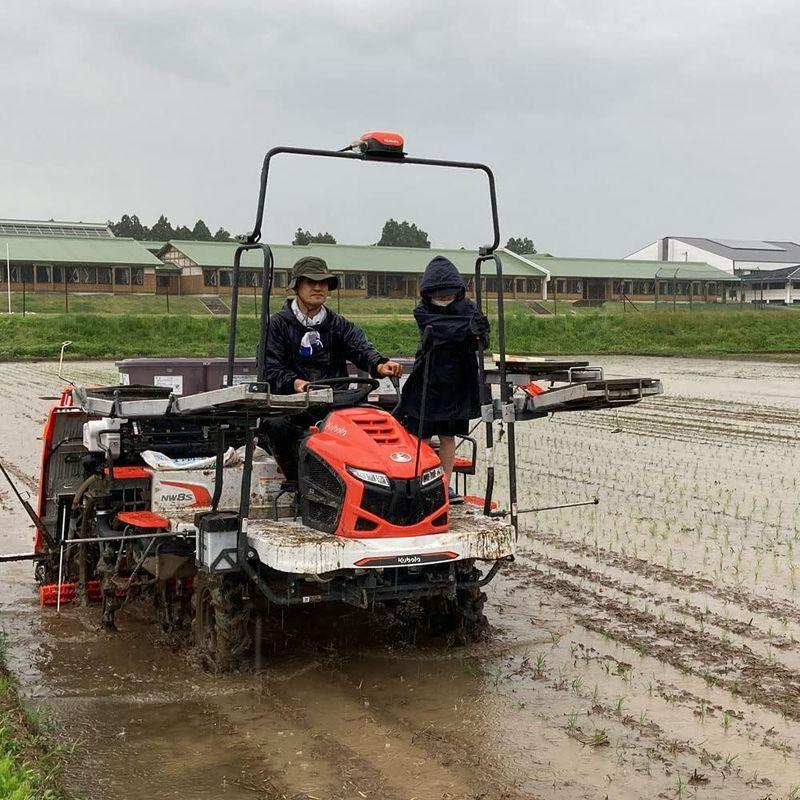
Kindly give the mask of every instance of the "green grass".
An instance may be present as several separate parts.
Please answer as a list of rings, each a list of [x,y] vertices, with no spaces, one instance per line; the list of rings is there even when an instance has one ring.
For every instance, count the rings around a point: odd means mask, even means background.
[[[49,746],[45,736],[31,717],[22,708],[16,682],[4,668],[4,642],[0,642],[0,797],[4,800],[57,800],[68,797],[60,785],[61,766],[57,755]]]
[[[761,311],[624,313],[605,313],[596,310],[591,313],[548,317],[516,312],[507,318],[507,352],[526,354],[604,354],[704,355],[800,353],[800,314]],[[70,358],[119,358],[137,356],[225,356],[227,351],[228,323],[226,318],[171,315],[73,315],[7,316],[0,318],[0,355],[1,359],[56,358],[63,340],[74,342],[67,352]],[[409,313],[396,313],[383,318],[347,309],[346,313],[362,325],[377,348],[388,355],[412,355],[416,348],[419,334]],[[255,355],[258,331],[257,321],[252,317],[239,320],[238,355]],[[496,323],[491,348],[497,349]]]

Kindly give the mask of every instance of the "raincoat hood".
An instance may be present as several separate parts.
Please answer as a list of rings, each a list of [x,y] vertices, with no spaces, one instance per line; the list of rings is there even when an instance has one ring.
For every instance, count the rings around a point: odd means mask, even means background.
[[[454,264],[448,259],[442,256],[435,256],[427,266],[420,282],[420,295],[424,298],[439,295],[455,294],[457,299],[461,299],[465,295],[466,287],[462,278]]]

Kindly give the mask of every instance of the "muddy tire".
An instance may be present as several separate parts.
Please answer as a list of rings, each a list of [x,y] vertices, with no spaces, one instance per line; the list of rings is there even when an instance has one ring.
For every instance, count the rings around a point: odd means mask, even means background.
[[[452,645],[464,645],[481,640],[486,637],[489,627],[488,621],[483,611],[487,595],[477,586],[461,586],[462,583],[471,583],[480,579],[482,573],[470,562],[465,562],[459,570],[458,581],[455,598],[436,596],[422,599],[422,608],[429,631],[436,635],[445,635]]]
[[[250,628],[250,610],[242,596],[242,579],[236,575],[212,575],[201,571],[194,577],[194,592],[192,598],[193,621],[192,628],[195,647],[200,658],[207,667],[216,672],[227,672],[236,670],[249,651],[252,643]]]

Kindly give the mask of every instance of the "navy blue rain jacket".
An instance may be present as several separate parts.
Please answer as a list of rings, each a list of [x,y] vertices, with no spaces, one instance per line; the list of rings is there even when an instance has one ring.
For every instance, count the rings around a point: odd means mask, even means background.
[[[294,393],[294,380],[298,378],[311,381],[347,376],[347,360],[374,377],[378,377],[377,367],[388,360],[380,354],[359,327],[327,307],[327,317],[321,325],[312,328],[304,325],[296,318],[291,308],[290,298],[283,307],[269,318],[265,357],[266,377],[272,391],[281,394]],[[322,347],[316,352],[305,354],[301,351],[301,342],[305,334],[313,330],[319,334]]]
[[[425,358],[425,351],[430,353],[429,379],[425,415],[425,420],[466,420],[479,417],[480,409],[479,375],[476,353],[480,344],[484,350],[489,347],[489,322],[472,301],[465,297],[466,287],[456,267],[444,256],[436,256],[428,265],[420,283],[421,300],[414,310],[414,316],[420,329],[421,339],[412,371],[403,388],[399,416],[420,419]],[[431,296],[441,296],[455,293],[456,299],[446,307],[435,306],[430,300]],[[430,331],[423,351],[423,340],[427,327]]]

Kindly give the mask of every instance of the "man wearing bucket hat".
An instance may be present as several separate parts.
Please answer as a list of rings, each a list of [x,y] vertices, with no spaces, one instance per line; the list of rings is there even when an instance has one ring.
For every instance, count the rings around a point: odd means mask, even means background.
[[[314,256],[305,256],[294,263],[289,287],[295,295],[276,313],[270,317],[266,342],[265,358],[266,378],[273,392],[283,394],[304,391],[309,382],[347,376],[347,361],[374,377],[401,376],[402,365],[381,356],[360,328],[325,305],[330,292],[339,286],[338,276],[332,275],[324,259]],[[271,450],[282,469],[287,480],[295,481],[297,477],[297,443],[306,429],[317,420],[305,413],[266,419],[264,430]]]

